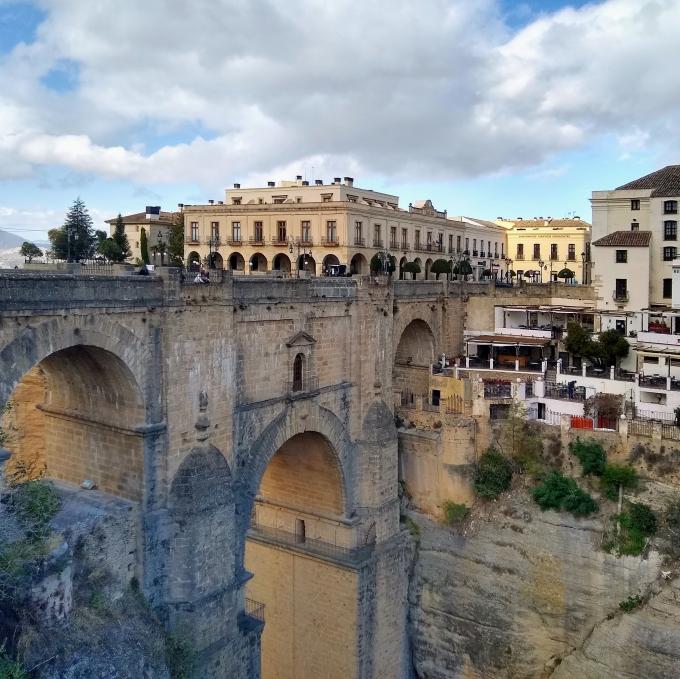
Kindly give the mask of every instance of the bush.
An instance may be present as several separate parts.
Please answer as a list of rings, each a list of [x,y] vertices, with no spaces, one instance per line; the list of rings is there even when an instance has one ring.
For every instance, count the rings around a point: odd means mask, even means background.
[[[402,270],[403,273],[411,273],[414,277],[421,272],[420,266],[417,262],[413,261],[414,262],[407,262],[403,265]]]
[[[430,272],[436,275],[437,280],[440,274],[444,274],[447,275],[451,273],[451,267],[450,263],[446,260],[442,259],[436,259],[433,263],[430,269]]]
[[[584,475],[591,475],[602,476],[605,470],[606,464],[606,454],[601,444],[592,439],[584,440],[578,438],[569,444],[569,451],[578,458]]]
[[[630,503],[629,512],[632,526],[646,536],[650,536],[655,534],[657,530],[657,519],[653,510],[647,505],[643,503]]]
[[[460,504],[449,501],[446,501],[443,506],[444,518],[444,522],[448,525],[453,525],[461,523],[468,515],[470,510],[465,504]]]
[[[184,637],[169,635],[166,640],[166,662],[170,673],[171,679],[189,679],[193,676],[196,662],[196,652],[192,644]]]
[[[680,495],[669,502],[662,516],[660,536],[662,539],[662,550],[672,559],[676,559],[680,558]]]
[[[542,510],[553,509],[567,511],[577,516],[585,516],[597,510],[598,506],[594,499],[586,492],[581,489],[573,478],[565,476],[559,472],[553,470],[545,478],[533,491],[532,496]]]
[[[638,595],[634,595],[627,598],[619,603],[619,608],[627,613],[631,612],[642,604],[642,598]]]
[[[474,490],[480,497],[488,499],[495,499],[504,491],[510,487],[512,476],[512,471],[510,462],[506,458],[493,448],[491,448],[481,455],[475,471],[473,486]]]
[[[605,467],[601,480],[602,491],[608,499],[615,501],[618,499],[619,487],[628,488],[632,488],[636,486],[638,481],[637,473],[633,467],[626,465],[608,464]]]
[[[49,523],[60,508],[60,501],[53,487],[49,482],[42,480],[33,480],[18,485],[12,493],[9,506],[10,511],[14,514],[22,527],[27,533],[29,537],[39,540],[44,539],[49,531]]]

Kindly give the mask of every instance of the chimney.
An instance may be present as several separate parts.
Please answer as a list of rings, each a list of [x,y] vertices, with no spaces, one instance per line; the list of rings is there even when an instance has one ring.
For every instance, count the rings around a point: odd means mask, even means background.
[[[220,200],[218,202],[219,205],[223,205],[224,203],[224,201]]]
[[[234,189],[240,189],[241,187],[240,183],[234,183],[233,186]]]
[[[211,205],[215,204],[214,203],[214,199],[209,199],[208,202]]]
[[[296,177],[296,181],[302,181],[303,177],[302,175],[297,175]]]
[[[146,206],[146,219],[149,221],[158,221],[160,218],[160,206]]]
[[[268,187],[275,187],[275,182],[271,181],[268,181],[267,184]]]
[[[339,177],[335,177],[333,181],[334,186],[335,185],[339,185],[341,182],[341,178]]]
[[[309,181],[304,180],[303,182],[302,180],[302,185],[305,186],[309,186]]]
[[[323,184],[323,180],[319,179],[316,179],[315,181],[315,185],[320,186],[324,185]]]
[[[347,175],[344,179],[346,186],[352,187],[354,179],[351,177],[347,177]]]
[[[178,203],[177,205],[180,210],[182,210],[184,206],[184,203]]]

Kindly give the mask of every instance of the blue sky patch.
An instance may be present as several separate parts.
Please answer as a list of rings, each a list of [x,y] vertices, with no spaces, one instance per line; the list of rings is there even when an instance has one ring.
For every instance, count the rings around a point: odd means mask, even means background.
[[[34,41],[37,28],[46,17],[46,13],[31,4],[19,2],[4,5],[0,3],[0,54],[6,54],[10,52],[21,43],[30,43]]]

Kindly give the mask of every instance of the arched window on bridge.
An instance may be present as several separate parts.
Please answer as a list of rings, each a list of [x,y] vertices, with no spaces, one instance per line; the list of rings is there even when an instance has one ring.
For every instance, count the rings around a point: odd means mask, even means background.
[[[294,359],[293,368],[293,392],[299,392],[303,390],[304,367],[305,356],[302,353],[298,353]]]

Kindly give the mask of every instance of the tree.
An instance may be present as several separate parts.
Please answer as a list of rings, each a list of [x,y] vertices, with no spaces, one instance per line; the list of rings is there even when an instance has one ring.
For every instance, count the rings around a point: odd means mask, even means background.
[[[605,366],[616,366],[621,358],[625,358],[629,352],[629,344],[625,337],[618,331],[614,329],[610,329],[600,333],[598,339],[593,342],[593,354],[589,358]]]
[[[144,264],[149,264],[150,262],[148,250],[148,243],[147,239],[146,230],[142,226],[140,238],[140,242],[141,258]]]
[[[567,334],[564,341],[564,345],[567,351],[574,355],[582,357],[589,357],[593,352],[591,335],[580,323],[572,322],[568,322],[567,327]]]
[[[26,241],[21,246],[20,254],[30,263],[34,257],[43,257],[43,251],[38,247],[34,244]]]
[[[568,280],[572,280],[575,276],[575,272],[567,268],[564,268],[558,272],[557,277],[561,279]]]
[[[396,267],[396,259],[388,253],[384,251],[380,251],[373,255],[369,264],[370,271],[374,273],[383,273],[392,274]]]
[[[176,213],[174,217],[168,233],[168,240],[167,249],[169,260],[169,265],[174,266],[182,266],[184,255],[184,215],[181,213]]]
[[[54,234],[54,240],[50,234],[56,230],[47,233],[52,244],[52,250],[58,258],[78,261],[91,257],[94,251],[95,237],[93,232],[92,219],[83,201],[78,197],[68,211],[63,225],[60,230],[64,233],[64,237]]]
[[[118,247],[120,253],[115,261],[122,262],[129,258],[131,255],[130,245],[126,234],[123,219],[120,213],[119,213],[116,219],[113,233],[111,237],[112,239]]]
[[[116,262],[120,262],[124,260],[121,258],[122,253],[117,243],[111,238],[106,238],[98,242],[97,247],[97,253],[99,254],[109,261]]]
[[[416,275],[420,273],[421,271],[420,265],[414,261],[412,262],[407,262],[403,265],[402,270],[405,273],[410,273],[413,275],[413,279],[415,279]]]
[[[436,275],[436,279],[438,280],[441,273],[447,275],[451,273],[451,270],[449,262],[443,259],[438,259],[433,262],[430,271]]]
[[[65,231],[61,228],[56,228],[48,230],[48,238],[51,244],[50,255],[55,259],[67,260],[68,256],[67,236]]]
[[[467,276],[473,273],[472,265],[467,257],[459,262],[457,266],[458,270],[457,273],[463,276],[463,280],[467,280]]]

